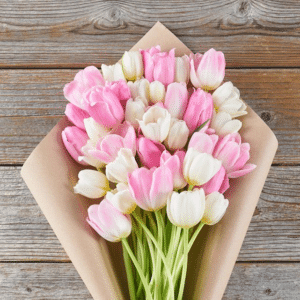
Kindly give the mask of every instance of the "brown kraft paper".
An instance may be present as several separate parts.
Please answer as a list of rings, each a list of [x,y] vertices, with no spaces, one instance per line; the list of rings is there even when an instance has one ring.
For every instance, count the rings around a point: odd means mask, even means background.
[[[83,167],[72,159],[66,150],[62,142],[61,133],[65,127],[71,125],[65,116],[60,121],[40,143],[34,150],[22,167],[21,174],[27,185],[71,260],[94,299],[103,300],[129,299],[127,288],[126,275],[122,255],[121,243],[113,243],[107,242],[96,234],[85,221],[88,206],[96,202],[74,193],[73,188],[78,179],[78,173]],[[242,117],[243,127],[240,131],[243,141],[251,144],[250,162],[256,164],[257,168],[251,173],[243,177],[229,181],[231,186],[225,195],[230,202],[227,212],[221,221],[213,226],[205,226],[195,243],[190,253],[188,271],[184,299],[218,300],[222,297],[234,266],[272,162],[278,146],[277,138],[269,128],[252,109],[247,107],[248,114]],[[146,49],[159,44],[164,52],[176,47],[176,56],[192,53],[184,44],[161,23],[157,22],[151,29],[131,50]]]

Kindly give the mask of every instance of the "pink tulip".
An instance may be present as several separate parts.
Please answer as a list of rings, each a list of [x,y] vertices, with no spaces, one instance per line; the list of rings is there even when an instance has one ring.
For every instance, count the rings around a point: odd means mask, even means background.
[[[109,87],[95,86],[86,92],[84,96],[88,105],[87,104],[87,110],[92,118],[98,123],[106,127],[110,128],[115,126],[121,122],[124,118],[124,111],[117,96]]]
[[[117,80],[119,81],[115,81],[109,82],[108,80],[105,84],[105,86],[109,87],[114,94],[116,94],[116,95],[120,101],[121,104],[124,108],[126,105],[126,103],[129,98],[131,98],[131,94],[130,89],[125,80]]]
[[[125,148],[130,149],[134,157],[136,153],[136,137],[135,130],[132,125],[126,123],[121,125],[116,129],[112,133],[105,136],[97,142],[96,149],[92,149],[88,151],[88,154],[106,164],[113,162],[116,158],[120,149]]]
[[[62,139],[65,146],[70,155],[78,162],[83,165],[88,165],[84,161],[80,161],[79,162],[78,157],[83,155],[81,148],[86,144],[88,140],[88,136],[86,132],[75,126],[70,126],[72,127],[66,127],[62,132]]]
[[[241,137],[239,133],[233,133],[227,135],[223,138],[220,139],[215,148],[214,153],[214,157],[221,161],[226,171],[229,178],[236,178],[244,175],[250,173],[257,166],[253,164],[246,164],[250,157],[250,147],[249,143],[241,143]]]
[[[214,192],[218,192],[223,194],[229,187],[229,179],[226,173],[226,171],[224,167],[222,166],[218,172],[212,177],[213,178],[200,187],[204,189],[206,195],[210,194]]]
[[[78,127],[84,130],[85,130],[84,121],[82,121],[86,118],[89,118],[90,116],[86,111],[76,106],[71,103],[69,103],[66,105],[65,114],[72,123]]]
[[[165,101],[164,104],[166,109],[168,110],[172,117],[179,119],[182,119],[188,103],[188,91],[185,83],[176,83],[176,82],[168,85],[165,97]]]
[[[142,164],[149,169],[153,167],[159,167],[160,163],[160,158],[162,153],[165,149],[165,146],[158,142],[156,142],[144,137],[140,137],[137,141],[137,152]]]
[[[199,152],[204,153],[213,154],[214,149],[219,137],[218,136],[214,134],[210,135],[203,132],[194,132],[192,136],[189,143],[188,148],[193,148],[197,150]]]
[[[175,72],[175,50],[174,48],[167,52],[160,52],[160,47],[156,46],[151,48],[147,50],[141,50],[141,55],[142,53],[145,72],[145,78],[151,82],[156,80],[159,81],[165,85],[167,85],[174,82]]]
[[[213,107],[213,100],[211,95],[200,89],[196,89],[192,94],[189,100],[189,102],[185,113],[183,119],[186,123],[190,131],[190,133],[193,133],[197,127],[198,128],[201,125],[208,120],[212,119]],[[210,122],[209,120],[208,125]]]
[[[186,186],[188,184],[187,183],[183,176],[183,163],[185,155],[185,151],[176,151],[174,155],[172,155],[167,151],[165,150],[162,154],[160,158],[160,164],[165,166],[168,167],[173,175],[173,183],[174,189],[178,190]]]
[[[122,213],[116,208],[106,199],[104,199],[98,204],[91,205],[88,209],[88,216],[86,220],[95,231],[101,236],[105,239],[112,242],[117,242],[124,238],[128,237],[130,234],[132,229],[132,225],[130,216]]]
[[[128,185],[133,197],[134,197],[138,206],[145,210],[152,211],[157,210],[163,208],[166,204],[168,198],[172,192],[173,188],[173,177],[171,172],[169,168],[165,166],[161,166],[157,168],[153,166],[150,170],[144,167],[134,170],[128,177]]]
[[[201,58],[191,59],[190,66],[190,79],[195,88],[201,88],[205,90],[215,90],[222,82],[224,78],[225,74],[225,58],[223,52],[217,51],[212,48],[206,52]]]
[[[86,108],[85,100],[83,96],[86,91],[91,88],[98,85],[103,86],[105,83],[103,76],[97,68],[93,66],[89,66],[82,70],[77,73],[73,81],[65,85],[64,90],[64,95],[66,99],[78,107],[84,109]]]

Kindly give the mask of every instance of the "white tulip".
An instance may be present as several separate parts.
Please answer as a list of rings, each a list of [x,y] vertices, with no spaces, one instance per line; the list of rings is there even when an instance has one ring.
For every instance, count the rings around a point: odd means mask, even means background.
[[[205,205],[205,209],[203,217],[201,221],[206,224],[209,225],[213,225],[220,221],[221,219],[224,215],[229,204],[228,200],[224,198],[223,194],[221,194],[218,192],[214,192],[206,196]]]
[[[129,122],[136,128],[140,127],[139,126],[138,120],[142,120],[144,114],[146,109],[146,107],[141,97],[138,97],[134,99],[136,100],[130,99],[126,102],[125,116],[125,120]]]
[[[242,125],[241,121],[236,119],[234,120],[233,121],[231,116],[228,112],[222,111],[217,113],[213,111],[212,121],[211,122],[210,127],[214,129],[217,135],[224,136],[228,134],[237,132],[241,129]]]
[[[232,82],[226,82],[215,90],[212,96],[216,112],[219,112],[224,111],[230,114],[232,118],[238,117],[247,114],[246,107],[247,107],[244,102],[240,99],[240,94],[239,90],[235,87],[233,86]]]
[[[106,128],[100,124],[95,121],[91,116],[90,118],[86,118],[84,119],[84,123],[85,129],[89,137],[92,141],[96,143],[105,136],[109,134],[110,131]]]
[[[176,150],[184,148],[187,142],[189,134],[189,130],[184,120],[179,120],[175,118],[172,118],[169,133],[165,141],[165,145],[171,150]]]
[[[125,77],[123,73],[122,66],[120,63],[117,63],[113,65],[108,65],[102,64],[101,67],[103,78],[107,81],[117,81],[122,79],[125,80]]]
[[[79,181],[78,182],[74,188],[74,192],[80,194],[89,198],[95,199],[104,196],[109,189],[109,183],[106,177],[102,172],[94,170],[86,169],[85,170],[81,170],[78,175],[79,179]]]
[[[141,99],[147,107],[150,100],[150,84],[148,80],[144,78],[142,79],[134,81],[136,82],[128,81],[127,84],[131,93],[131,97],[134,99],[138,97],[141,97]]]
[[[214,158],[211,154],[205,153],[201,153],[193,148],[189,148],[185,156],[183,166],[183,171],[184,177],[189,184],[193,186],[199,186],[204,184],[207,182],[220,170],[222,163],[220,160]]]
[[[167,206],[167,214],[169,219],[171,223],[177,226],[185,228],[190,228],[194,226],[200,222],[202,218],[205,208],[205,194],[203,189],[195,189],[192,191],[184,191],[180,193],[174,192],[172,194],[168,199]]]
[[[136,161],[131,150],[126,148],[121,148],[118,153],[118,154],[117,158],[106,166],[106,175],[109,181],[116,183],[121,183],[119,182],[127,183],[127,175],[133,171],[138,168],[137,162]]]
[[[160,102],[164,102],[165,97],[165,93],[166,93],[164,84],[163,84],[159,81],[154,81],[150,83],[150,102],[154,104]]]
[[[175,64],[175,77],[174,81],[177,82],[184,82],[188,83],[189,79],[190,68],[189,63],[189,57],[186,55],[185,55],[181,57],[176,57]]]
[[[136,204],[135,200],[130,193],[128,185],[123,183],[118,183],[115,190],[111,191],[112,192],[107,192],[106,197],[107,200],[116,208],[121,212],[125,214],[129,214],[134,211],[135,207],[136,209]]]
[[[143,116],[143,120],[138,122],[145,137],[146,137],[154,141],[161,142],[163,142],[167,137],[169,132],[171,121],[171,115],[166,109],[159,106],[152,106],[147,110]]]
[[[124,74],[126,79],[133,81],[140,79],[143,75],[143,59],[141,53],[138,51],[125,51],[125,52],[122,58],[122,65]]]
[[[97,159],[93,156],[89,154],[89,150],[95,150],[96,148],[96,142],[90,139],[91,140],[88,140],[86,145],[81,148],[82,153],[84,154],[83,156],[79,156],[78,159],[80,161],[84,161],[88,164],[95,167],[95,168],[99,169],[105,166],[105,163]]]

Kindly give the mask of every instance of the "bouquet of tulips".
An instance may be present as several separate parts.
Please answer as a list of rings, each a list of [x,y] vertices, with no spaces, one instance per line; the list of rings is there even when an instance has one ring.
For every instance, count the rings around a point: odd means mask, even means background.
[[[63,142],[71,156],[79,163],[87,167],[78,173],[79,180],[74,188],[74,192],[99,201],[89,207],[87,221],[98,234],[108,241],[122,243],[130,295],[131,299],[182,299],[187,271],[188,254],[203,225],[215,225],[223,216],[230,202],[223,195],[229,187],[230,179],[245,175],[254,169],[256,165],[248,164],[250,145],[242,141],[239,131],[243,122],[237,118],[246,114],[246,106],[240,98],[239,90],[230,82],[223,83],[225,72],[225,59],[223,53],[211,49],[202,55],[198,53],[175,58],[175,48],[165,53],[157,46],[146,50],[125,52],[120,63],[109,66],[103,64],[100,70],[92,66],[78,72],[72,82],[65,85],[64,94],[68,102],[65,113],[74,126],[66,127],[62,134]]]

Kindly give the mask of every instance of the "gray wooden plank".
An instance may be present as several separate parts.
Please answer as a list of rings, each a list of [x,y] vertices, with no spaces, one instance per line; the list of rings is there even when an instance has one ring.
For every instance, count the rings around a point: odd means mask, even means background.
[[[71,299],[73,300],[92,299],[89,293],[72,264],[68,263],[52,264],[54,263],[0,263],[0,279],[1,299],[6,300],[33,299],[37,300],[42,299],[52,300],[57,299]],[[236,264],[224,295],[223,300],[236,300],[241,299],[254,300],[258,299],[260,300],[281,299],[298,300],[300,288],[300,264],[278,264],[274,263],[260,264],[240,264]]]
[[[53,127],[63,114],[67,103],[63,96],[63,86],[73,78],[78,70],[0,70],[0,164],[20,164],[24,162],[31,152],[40,141]],[[279,148],[274,163],[279,164],[300,164],[300,154],[299,150],[300,144],[300,101],[300,73],[300,69],[286,70],[243,69],[245,70],[227,70],[226,80],[230,80],[240,89],[242,97],[266,122],[279,138]]]
[[[238,261],[300,261],[300,221],[299,217],[300,209],[300,190],[299,177],[300,167],[283,166],[272,167],[265,185],[239,256]],[[68,257],[64,251],[56,237],[19,174],[21,167],[0,167],[0,261],[68,261]]]
[[[23,2],[1,0],[0,22],[0,67],[42,67],[46,66],[57,67],[81,67],[92,63],[98,65],[103,62],[108,63],[117,60],[123,52],[133,45],[159,20],[178,36],[194,52],[202,52],[212,47],[224,51],[229,67],[264,67],[268,66],[277,67],[300,67],[299,48],[300,44],[299,33],[300,3],[296,0],[285,1],[281,0],[274,1],[270,0],[242,1],[238,0],[210,1],[201,0],[193,1],[184,1],[174,0],[170,6],[170,1],[163,0],[129,1],[79,1],[71,0],[62,2],[58,0],[44,1],[39,0]]]

